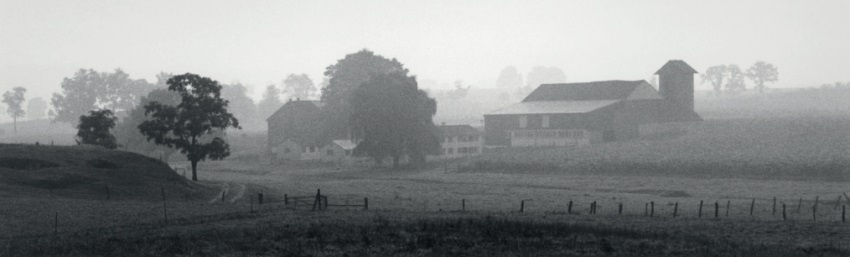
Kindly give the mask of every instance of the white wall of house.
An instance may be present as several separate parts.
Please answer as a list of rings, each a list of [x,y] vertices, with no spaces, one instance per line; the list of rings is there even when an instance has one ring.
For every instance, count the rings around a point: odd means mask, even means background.
[[[572,129],[568,130],[516,130],[510,131],[511,145],[513,147],[534,147],[557,146],[576,146],[587,145],[591,143],[592,139],[595,135],[587,130],[579,129]]]
[[[483,141],[483,137],[479,135],[465,135],[461,136],[448,136],[444,137],[441,143],[442,152],[442,156],[452,158],[481,154],[484,143]]]

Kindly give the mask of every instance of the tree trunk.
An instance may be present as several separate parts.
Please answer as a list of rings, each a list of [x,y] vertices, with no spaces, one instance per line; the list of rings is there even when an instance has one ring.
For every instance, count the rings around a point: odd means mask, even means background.
[[[198,181],[197,176],[197,162],[199,161],[193,160],[191,161],[192,173],[192,180],[194,181]]]

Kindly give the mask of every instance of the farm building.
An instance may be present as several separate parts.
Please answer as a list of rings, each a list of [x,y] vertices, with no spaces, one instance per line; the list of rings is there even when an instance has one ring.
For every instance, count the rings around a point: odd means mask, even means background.
[[[266,120],[268,125],[268,144],[269,150],[277,159],[296,160],[317,160],[322,158],[321,149],[332,141],[325,138],[322,131],[320,111],[323,105],[320,101],[310,101],[297,99],[289,101],[282,106]]]
[[[640,134],[640,126],[649,123],[669,122],[702,121],[701,117],[694,112],[693,90],[693,77],[696,71],[682,60],[671,60],[655,73],[659,76],[660,92],[645,81],[625,81],[617,80],[579,83],[547,84],[540,85],[521,102],[495,111],[485,115],[485,140],[488,146],[532,147],[537,146],[572,146],[637,138]]]
[[[436,127],[440,130],[441,138],[440,142],[442,150],[442,156],[452,158],[480,154],[483,147],[483,140],[481,132],[469,125],[444,125]]]

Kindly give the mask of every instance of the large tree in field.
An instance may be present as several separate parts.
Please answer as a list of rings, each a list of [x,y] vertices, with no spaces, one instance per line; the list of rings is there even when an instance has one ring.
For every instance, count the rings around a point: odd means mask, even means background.
[[[349,125],[348,121],[351,114],[351,99],[354,91],[362,84],[370,79],[373,74],[388,74],[394,72],[401,72],[405,74],[409,71],[396,59],[388,59],[382,56],[375,54],[371,51],[365,49],[358,52],[347,55],[342,59],[338,60],[337,63],[326,68],[324,75],[328,77],[329,84],[322,89],[322,93],[321,100],[326,104],[323,110],[325,123],[324,127],[327,131],[325,133],[328,137],[335,138],[343,138],[347,136],[349,132]]]
[[[41,97],[32,98],[28,101],[27,108],[27,117],[32,120],[40,119],[46,116],[46,113],[48,106],[47,102]]]
[[[726,77],[726,65],[716,65],[708,68],[704,73],[700,74],[701,83],[709,82],[711,85],[716,95],[720,95],[723,83]]]
[[[117,119],[110,110],[106,109],[100,110],[91,110],[88,115],[79,116],[79,122],[77,126],[78,131],[76,140],[78,144],[85,144],[102,146],[111,149],[117,148],[116,138],[110,133],[110,130],[115,127]]]
[[[128,111],[134,107],[140,98],[156,87],[143,79],[133,80],[122,69],[117,69],[111,73],[107,72],[100,72],[90,69],[79,69],[72,78],[64,78],[61,84],[62,92],[53,94],[51,101],[54,111],[49,112],[53,121],[75,124],[78,117],[87,113],[91,110],[102,108],[112,109],[115,113]]]
[[[755,85],[756,89],[758,89],[759,93],[763,93],[765,87],[764,83],[769,82],[774,82],[778,81],[778,69],[772,64],[761,61],[759,61],[752,66],[746,70],[746,75]]]
[[[7,113],[13,118],[14,128],[14,132],[17,133],[17,128],[16,124],[17,118],[22,117],[26,114],[22,107],[22,103],[25,101],[25,97],[26,89],[22,87],[15,87],[10,91],[4,92],[2,101],[7,105]]]
[[[189,73],[168,78],[168,90],[180,93],[180,103],[175,106],[168,105],[153,101],[144,106],[146,115],[153,119],[144,121],[137,127],[149,139],[158,144],[176,148],[186,155],[191,164],[192,170],[192,179],[197,182],[197,163],[208,158],[215,160],[219,160],[229,156],[229,145],[220,137],[216,136],[208,140],[204,140],[204,136],[213,135],[218,131],[222,131],[229,127],[241,129],[238,120],[227,109],[229,102],[221,97],[222,86],[216,81],[209,78]]]
[[[369,156],[379,163],[385,158],[392,157],[394,167],[398,167],[401,156],[407,155],[413,164],[424,164],[426,155],[438,153],[439,143],[432,118],[436,111],[436,102],[423,91],[418,88],[415,77],[410,77],[403,70],[388,74],[375,74],[354,92],[352,103],[351,125],[356,135],[362,140],[355,149],[355,154]]]

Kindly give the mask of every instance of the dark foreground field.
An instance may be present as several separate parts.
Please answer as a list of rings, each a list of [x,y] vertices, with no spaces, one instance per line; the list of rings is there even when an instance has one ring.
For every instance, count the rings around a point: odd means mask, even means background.
[[[848,229],[844,227],[810,223],[742,222],[702,219],[647,219],[640,217],[589,217],[559,214],[483,213],[442,212],[434,213],[366,211],[342,211],[320,212],[285,210],[267,210],[256,213],[241,212],[174,220],[167,226],[161,223],[137,224],[132,227],[117,227],[13,238],[0,241],[0,256],[271,256],[847,256]]]

